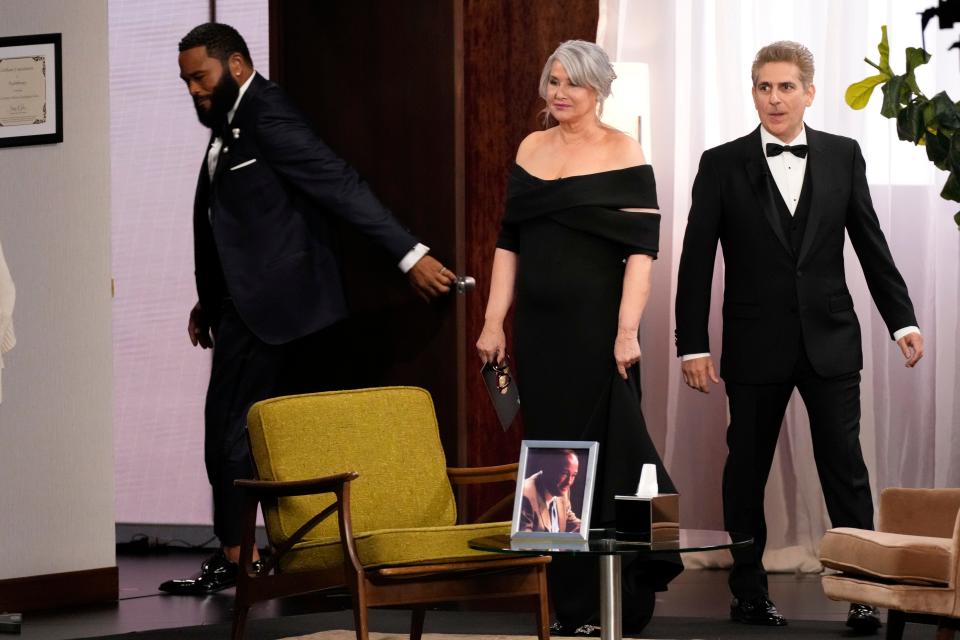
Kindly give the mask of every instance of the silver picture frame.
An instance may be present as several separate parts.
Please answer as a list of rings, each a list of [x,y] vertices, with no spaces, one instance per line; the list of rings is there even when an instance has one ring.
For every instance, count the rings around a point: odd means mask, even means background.
[[[596,441],[542,440],[523,440],[521,447],[510,536],[512,540],[569,543],[584,542],[588,540],[599,445]]]

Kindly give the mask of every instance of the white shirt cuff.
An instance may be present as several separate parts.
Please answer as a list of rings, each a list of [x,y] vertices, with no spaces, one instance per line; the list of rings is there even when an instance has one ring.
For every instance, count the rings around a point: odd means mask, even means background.
[[[912,333],[920,333],[919,327],[913,326],[907,326],[893,333],[893,337],[894,341],[899,341],[903,337]]]
[[[419,260],[429,252],[429,248],[421,243],[417,243],[401,260],[398,265],[398,266],[403,273],[407,273]]]
[[[688,354],[681,356],[681,361],[685,362],[686,361],[706,357],[710,357],[710,352],[705,352],[707,353],[702,353]]]

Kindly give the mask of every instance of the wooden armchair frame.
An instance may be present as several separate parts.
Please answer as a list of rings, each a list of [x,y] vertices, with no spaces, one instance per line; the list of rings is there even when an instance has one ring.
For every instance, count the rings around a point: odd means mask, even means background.
[[[381,567],[365,569],[360,562],[353,533],[350,509],[350,483],[360,475],[352,471],[315,479],[290,481],[239,480],[235,483],[246,491],[241,546],[241,566],[237,581],[232,636],[234,640],[243,639],[249,609],[255,602],[294,595],[347,588],[352,597],[357,640],[368,640],[368,607],[410,604],[412,610],[410,640],[420,640],[427,606],[435,603],[522,597],[534,599],[539,640],[549,640],[549,608],[547,596],[546,565],[551,561],[548,556],[479,557],[475,560]],[[260,574],[251,571],[258,503],[275,504],[279,498],[333,492],[336,501],[306,522],[268,557]],[[280,559],[311,530],[335,513],[337,517],[344,560],[344,568],[278,574]],[[518,464],[491,467],[446,469],[453,487],[515,480]],[[484,523],[513,500],[512,492],[476,519]]]

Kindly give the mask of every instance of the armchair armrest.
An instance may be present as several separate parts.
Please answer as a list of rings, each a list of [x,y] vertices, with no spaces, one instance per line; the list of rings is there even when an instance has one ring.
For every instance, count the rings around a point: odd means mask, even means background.
[[[291,481],[235,480],[235,486],[242,488],[251,493],[255,494],[259,497],[286,497],[307,495],[332,492],[346,483],[360,476],[356,470],[323,477]]]
[[[960,489],[932,489],[888,488],[881,493],[879,511],[878,530],[885,532],[946,538],[953,538],[960,504]]]
[[[447,472],[450,481],[454,486],[476,484],[483,484],[508,481],[515,481],[517,477],[518,463],[485,467],[470,467],[466,468],[454,467],[448,467]]]
[[[304,535],[335,512],[339,512],[341,534],[345,533],[350,538],[343,543],[349,545],[354,556],[352,533],[349,523],[349,483],[360,475],[355,470],[323,477],[293,481],[235,480],[235,486],[245,489],[247,493],[244,506],[241,552],[244,567],[248,570],[252,561],[257,505],[262,500],[274,500],[278,498],[327,493],[336,493],[336,498],[332,504],[308,520],[282,544],[275,548],[274,552],[264,565],[264,573],[269,573],[277,567],[281,557],[302,539]],[[345,512],[347,527],[342,526]]]
[[[501,482],[516,482],[518,469],[518,463],[484,467],[471,467],[467,468],[453,467],[447,467],[448,478],[455,487],[470,485],[477,485]],[[481,523],[490,522],[510,504],[514,497],[512,490],[475,519],[471,521],[475,523]],[[465,511],[461,509],[458,518],[458,523],[463,524],[465,519]]]

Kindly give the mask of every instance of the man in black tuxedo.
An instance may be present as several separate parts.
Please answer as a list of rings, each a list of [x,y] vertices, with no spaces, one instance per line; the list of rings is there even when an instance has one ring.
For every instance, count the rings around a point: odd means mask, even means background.
[[[860,260],[872,296],[890,332],[911,367],[923,356],[923,342],[905,284],[896,268],[872,206],[862,154],[856,141],[804,127],[803,114],[814,98],[812,54],[804,46],[791,42],[778,42],[760,49],[752,66],[753,96],[761,126],[746,136],[703,153],[692,191],[692,201],[680,263],[676,304],[677,344],[685,384],[703,392],[719,381],[709,352],[708,325],[711,286],[717,243],[722,245],[725,269],[721,374],[726,384],[731,420],[727,434],[728,454],[723,476],[724,527],[755,536],[754,548],[736,552],[729,581],[732,593],[731,617],[739,622],[770,625],[787,624],[769,597],[762,557],[765,544],[764,491],[786,407],[794,388],[798,388],[809,415],[816,465],[832,525],[873,529],[873,508],[868,476],[859,443],[861,344],[860,328],[845,281],[843,255],[846,231]],[[853,603],[847,624],[860,630],[874,630],[881,624],[873,608]]]
[[[213,491],[214,531],[222,546],[193,579],[166,581],[160,589],[173,593],[209,593],[233,585],[238,567],[242,495],[233,480],[253,477],[245,428],[246,414],[252,402],[304,389],[302,380],[290,380],[295,356],[306,350],[318,352],[335,341],[335,325],[348,315],[338,265],[331,244],[330,217],[335,216],[353,225],[393,255],[419,295],[427,299],[448,292],[455,279],[379,201],[359,175],[324,144],[278,86],[256,73],[246,44],[236,29],[210,22],[196,27],[179,42],[179,69],[201,122],[212,131],[200,172],[194,204],[195,269],[199,301],[189,315],[188,333],[194,345],[213,349],[213,362],[205,409],[205,464]],[[337,386],[334,377],[320,386]]]

